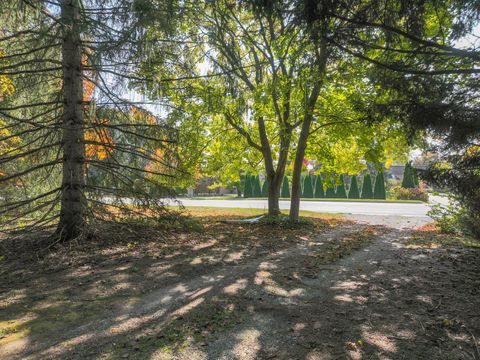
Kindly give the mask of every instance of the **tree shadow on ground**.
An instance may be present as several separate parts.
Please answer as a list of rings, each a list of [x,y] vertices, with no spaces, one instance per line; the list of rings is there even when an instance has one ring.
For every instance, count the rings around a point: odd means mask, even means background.
[[[261,235],[256,229],[227,225],[199,234],[182,239],[180,233],[174,246],[150,251],[134,244],[129,251],[107,247],[83,265],[54,272],[40,272],[15,278],[14,271],[9,276],[8,291],[2,295],[0,354],[10,359],[62,359],[108,358],[147,359],[151,358],[218,359],[480,359],[474,339],[480,337],[479,304],[479,251],[466,249],[412,249],[404,246],[409,233],[383,229],[368,241],[355,241],[359,246],[339,246],[344,239],[356,239],[371,227],[347,224],[335,228],[309,231],[279,241],[286,231],[267,230]],[[332,249],[338,250],[339,256],[326,256]],[[111,260],[117,250],[117,259]]]

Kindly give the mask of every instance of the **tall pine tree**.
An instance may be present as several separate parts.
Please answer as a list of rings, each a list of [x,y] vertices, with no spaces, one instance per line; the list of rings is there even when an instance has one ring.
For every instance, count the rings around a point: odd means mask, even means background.
[[[334,182],[331,178],[327,178],[325,182],[324,181],[325,189],[325,197],[328,198],[334,198],[336,197],[335,186]]]
[[[89,0],[29,1],[3,0],[0,11],[0,41],[2,48],[8,49],[8,56],[0,57],[0,73],[9,75],[16,86],[16,94],[0,104],[0,112],[13,136],[22,140],[14,151],[0,154],[1,160],[10,170],[0,176],[0,184],[19,184],[19,178],[25,190],[17,192],[16,200],[1,205],[0,215],[14,215],[5,227],[56,228],[55,236],[63,240],[70,240],[81,235],[91,221],[108,217],[111,209],[120,209],[134,216],[160,215],[166,211],[161,198],[169,195],[178,162],[175,153],[175,133],[142,107],[124,100],[122,90],[131,82],[146,83],[145,78],[134,76],[143,45],[141,37],[144,31],[143,24],[153,15],[148,3],[131,0]],[[2,137],[0,143],[8,140]]]
[[[415,185],[415,187],[418,187],[419,186],[419,182],[418,171],[415,167],[412,166],[413,181]]]

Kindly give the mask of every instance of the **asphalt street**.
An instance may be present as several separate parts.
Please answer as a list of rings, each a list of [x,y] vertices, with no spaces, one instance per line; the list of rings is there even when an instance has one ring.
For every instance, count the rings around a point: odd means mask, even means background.
[[[300,209],[310,211],[325,213],[336,213],[357,215],[384,216],[426,217],[430,208],[429,204],[419,203],[371,202],[326,201],[301,201]],[[267,201],[260,199],[228,200],[210,200],[178,199],[185,207],[192,206],[219,207],[228,208],[246,208],[267,209]],[[280,205],[281,209],[289,209],[290,201],[285,200],[281,200]]]

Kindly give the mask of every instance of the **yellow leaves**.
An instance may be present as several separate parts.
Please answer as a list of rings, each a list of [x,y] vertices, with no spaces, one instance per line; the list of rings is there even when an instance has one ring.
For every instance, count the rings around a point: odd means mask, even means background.
[[[83,101],[88,103],[91,99],[95,88],[95,84],[89,80],[85,78],[83,80]],[[88,65],[88,58],[87,54],[83,54],[82,59],[82,65]],[[87,75],[91,76],[91,72],[87,71],[86,70]]]
[[[134,121],[135,122],[142,123],[146,123],[150,125],[154,125],[157,122],[155,117],[144,110],[134,106],[132,106],[130,110],[130,119]]]
[[[437,162],[433,164],[433,168],[437,170],[448,170],[452,169],[452,165],[445,161],[441,161],[443,162]]]
[[[4,96],[8,96],[13,94],[14,90],[13,84],[12,83],[8,77],[4,75],[0,75],[0,99]]]
[[[15,90],[13,84],[8,76],[4,75],[0,75],[0,102],[5,96],[9,96],[13,94]],[[16,136],[0,142],[0,155],[4,154],[9,151],[13,150],[14,145],[18,144],[22,140]],[[12,135],[8,128],[5,128],[5,122],[0,117],[0,138],[7,138]],[[6,173],[0,169],[0,177],[5,176]],[[0,59],[6,55],[0,49]]]
[[[85,149],[87,158],[91,159],[95,158],[99,160],[103,160],[109,157],[113,151],[112,147],[113,143],[113,140],[107,128],[99,126],[94,129],[88,130],[85,134],[85,140],[88,142],[93,142],[93,144],[87,144]],[[100,121],[100,124],[105,124],[109,122],[105,119]]]
[[[145,166],[145,170],[148,172],[165,174],[169,174],[172,170],[171,166],[165,165],[168,163],[166,150],[162,148],[156,148],[153,153],[149,155],[153,159]]]
[[[7,96],[12,95],[15,90],[13,84],[8,76],[4,75],[0,75],[0,100],[4,97],[2,96]],[[3,53],[0,49],[0,58],[4,57],[6,53]]]
[[[473,145],[473,146],[468,147],[465,153],[465,156],[468,157],[472,157],[476,156],[480,154],[480,146],[477,145]]]
[[[95,84],[90,81],[86,79],[84,79],[83,82],[83,101],[85,102],[89,102],[91,99],[92,98],[95,87]]]
[[[362,161],[364,156],[363,157],[364,151],[354,139],[350,137],[346,137],[343,139],[339,139],[333,144],[326,142],[324,147],[316,149],[316,151],[311,153],[311,156],[316,158],[322,162],[322,171],[339,173],[356,174],[367,168],[366,164]]]
[[[387,158],[384,165],[386,169],[389,169],[394,162],[395,160],[392,158]]]

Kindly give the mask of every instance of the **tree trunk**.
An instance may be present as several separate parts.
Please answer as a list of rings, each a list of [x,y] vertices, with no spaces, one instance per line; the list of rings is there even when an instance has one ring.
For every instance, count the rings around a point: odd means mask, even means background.
[[[281,214],[279,203],[280,194],[286,167],[288,156],[289,147],[290,147],[292,129],[289,127],[280,134],[281,138],[280,148],[278,162],[276,169],[268,178],[269,182],[269,215],[273,216],[277,216]]]
[[[57,230],[57,234],[64,240],[69,240],[78,236],[81,232],[85,222],[85,214],[86,202],[84,194],[85,182],[85,159],[83,105],[82,62],[82,50],[80,38],[79,17],[79,0],[61,0],[61,20],[63,27],[62,58],[63,84],[63,115],[62,120],[63,134],[63,171],[60,218]]]
[[[289,216],[291,221],[298,221],[299,215],[299,209],[301,193],[301,174],[305,152],[306,147],[308,138],[308,134],[310,130],[310,126],[313,116],[306,116],[303,122],[298,144],[295,158],[294,163],[294,167],[292,177],[292,183],[291,198],[290,211]]]
[[[280,192],[275,190],[274,184],[275,174],[275,169],[273,163],[273,159],[270,146],[267,135],[264,121],[263,117],[259,117],[257,121],[258,121],[258,125],[259,134],[261,145],[261,151],[263,156],[265,167],[267,177],[269,182],[268,191],[268,216],[278,216],[280,213],[279,202]]]
[[[307,142],[310,131],[311,123],[313,119],[313,113],[323,82],[323,76],[325,71],[327,58],[326,47],[325,41],[323,40],[318,58],[319,79],[314,85],[308,100],[297,147],[294,163],[294,168],[292,176],[292,185],[290,211],[289,216],[291,221],[294,222],[298,221],[301,192],[301,174],[305,152],[307,146]]]
[[[280,215],[280,211],[279,202],[280,195],[281,183],[279,183],[277,173],[272,176],[268,176],[269,185],[268,190],[268,216],[276,216]]]
[[[278,162],[275,169],[272,154],[266,133],[263,118],[259,118],[259,133],[262,145],[261,147],[261,151],[264,161],[267,180],[268,178],[268,216],[277,216],[281,214],[279,203],[280,193],[288,157],[288,153],[291,140],[292,128],[289,127],[287,130],[280,134],[281,141]]]

